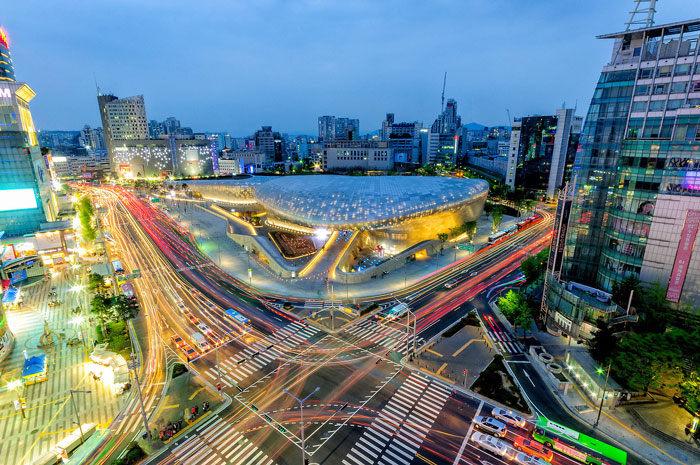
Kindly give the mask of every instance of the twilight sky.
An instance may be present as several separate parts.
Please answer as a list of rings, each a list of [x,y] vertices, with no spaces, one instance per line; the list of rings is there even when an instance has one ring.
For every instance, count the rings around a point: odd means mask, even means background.
[[[394,112],[398,121],[421,121],[429,127],[439,111],[443,72],[448,71],[446,98],[455,98],[464,122],[478,122],[490,126],[507,124],[506,108],[515,116],[551,113],[564,102],[571,107],[578,101],[579,114],[584,116],[601,68],[610,58],[611,41],[594,39],[597,34],[621,31],[633,5],[633,0],[363,0],[341,1],[311,0],[199,0],[113,0],[85,1],[28,0],[4,2],[0,23],[7,30],[18,80],[28,82],[38,94],[31,104],[35,123],[39,129],[79,129],[84,123],[100,126],[93,73],[103,91],[122,97],[144,94],[148,118],[160,120],[173,115],[196,131],[227,131],[236,136],[248,135],[264,124],[282,132],[317,134],[317,116],[329,114],[359,118],[362,134],[379,128],[385,112]],[[656,24],[700,17],[700,7],[696,0],[660,0],[657,5]]]

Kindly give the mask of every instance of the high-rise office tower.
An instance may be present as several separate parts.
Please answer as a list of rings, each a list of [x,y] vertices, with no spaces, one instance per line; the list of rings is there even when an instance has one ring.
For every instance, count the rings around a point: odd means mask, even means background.
[[[9,42],[4,29],[0,28],[0,81],[16,81],[15,74],[9,49]]]
[[[355,119],[331,116],[322,116],[318,118],[319,141],[359,140],[359,119]]]
[[[104,131],[105,141],[110,159],[112,171],[116,173],[118,168],[115,162],[114,141],[140,140],[149,139],[148,122],[146,115],[144,99],[142,95],[120,98],[110,94],[102,95],[98,90],[98,104]]]
[[[457,113],[457,102],[453,99],[448,99],[445,107],[443,111],[433,123],[428,134],[427,147],[427,163],[432,164],[455,165],[457,154],[459,150],[459,137],[456,130],[461,127],[461,118]]]
[[[583,130],[582,143],[574,165],[575,186],[572,198],[560,202],[557,228],[562,227],[562,240],[556,240],[550,260],[546,297],[543,302],[543,316],[549,324],[575,336],[591,332],[591,325],[599,316],[609,320],[618,314],[608,295],[614,283],[635,275],[645,284],[658,283],[667,289],[666,300],[698,306],[700,302],[700,255],[695,248],[700,212],[700,65],[698,59],[700,20],[692,20],[603,35],[598,38],[614,40],[610,62],[604,66],[595,89]],[[581,288],[589,297],[581,295]]]
[[[56,217],[56,202],[52,195],[49,169],[47,161],[41,153],[28,103],[37,95],[28,84],[15,81],[14,73],[9,56],[8,45],[5,32],[0,28],[0,54],[5,63],[0,66],[0,150],[0,231],[4,231],[6,236],[18,236],[35,232],[42,222],[53,221]]]
[[[574,109],[558,109],[555,115],[524,117],[513,121],[505,182],[511,189],[522,188],[542,198],[553,199],[565,181],[569,181],[578,145],[582,122],[582,118],[574,116]]]

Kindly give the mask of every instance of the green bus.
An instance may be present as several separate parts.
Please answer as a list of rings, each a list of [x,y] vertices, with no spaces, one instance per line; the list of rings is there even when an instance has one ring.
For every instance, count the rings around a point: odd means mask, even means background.
[[[561,425],[540,416],[532,433],[533,439],[555,450],[587,464],[600,465],[626,465],[628,454],[624,451]]]

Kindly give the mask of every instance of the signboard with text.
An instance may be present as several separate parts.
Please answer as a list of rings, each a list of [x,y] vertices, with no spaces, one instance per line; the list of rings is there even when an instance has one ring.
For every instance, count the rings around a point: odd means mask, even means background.
[[[700,211],[696,210],[688,210],[682,231],[666,295],[666,300],[672,302],[679,302],[681,295],[697,235],[700,224]]]

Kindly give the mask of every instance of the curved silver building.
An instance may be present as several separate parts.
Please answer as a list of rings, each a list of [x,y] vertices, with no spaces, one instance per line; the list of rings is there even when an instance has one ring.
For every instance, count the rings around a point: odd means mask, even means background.
[[[482,212],[488,191],[488,183],[482,180],[445,177],[390,176],[357,176],[318,175],[314,176],[287,176],[264,182],[255,188],[254,197],[272,219],[276,217],[292,223],[313,228],[324,228],[332,230],[366,230],[385,241],[402,246],[411,245],[423,240],[436,238],[437,233],[444,232],[467,221],[475,220]]]

